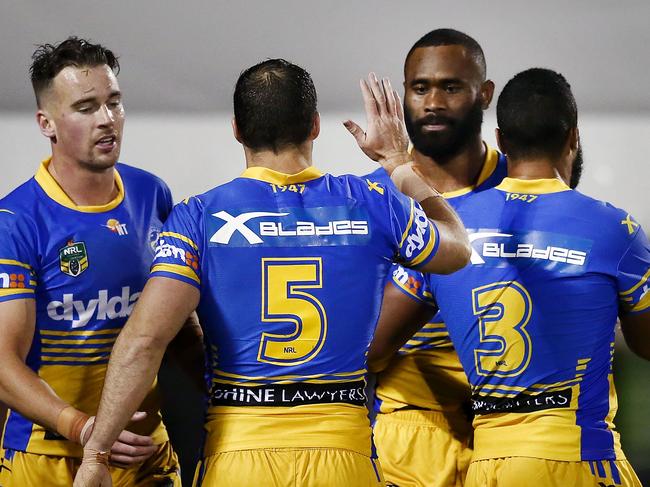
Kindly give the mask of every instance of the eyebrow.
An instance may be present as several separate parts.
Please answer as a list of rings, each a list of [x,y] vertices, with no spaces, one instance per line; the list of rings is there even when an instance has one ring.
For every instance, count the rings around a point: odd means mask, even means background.
[[[80,99],[74,102],[71,106],[74,107],[87,103],[95,102],[97,98],[96,96],[91,96]],[[121,93],[119,90],[115,90],[110,93],[109,98],[120,97],[121,97]]]

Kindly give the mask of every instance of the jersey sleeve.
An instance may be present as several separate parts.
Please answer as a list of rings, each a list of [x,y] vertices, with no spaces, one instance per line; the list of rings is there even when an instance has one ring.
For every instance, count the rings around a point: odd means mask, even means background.
[[[635,313],[644,312],[650,310],[650,245],[644,231],[639,227],[637,232],[620,261],[619,261],[616,278],[619,291],[619,299],[621,308],[624,313]]]
[[[394,263],[392,275],[391,284],[408,296],[415,300],[422,302],[432,307],[438,308],[430,288],[426,275],[416,270],[406,268]]]
[[[201,222],[202,210],[198,198],[190,198],[175,206],[160,232],[151,271],[150,277],[166,277],[182,281],[201,289],[201,263],[202,227]]]
[[[439,245],[439,233],[436,226],[426,215],[419,203],[386,185],[392,230],[397,252],[396,261],[406,267],[419,268],[425,265],[435,254]]]
[[[32,243],[37,240],[30,232],[25,222],[20,219],[19,215],[8,209],[0,209],[0,302],[17,299],[34,298],[37,283],[35,268],[36,264],[35,253],[31,248]]]

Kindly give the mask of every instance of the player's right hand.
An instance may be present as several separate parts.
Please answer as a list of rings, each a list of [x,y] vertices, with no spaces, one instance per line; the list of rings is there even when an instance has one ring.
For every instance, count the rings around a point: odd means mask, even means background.
[[[153,455],[157,450],[158,446],[154,444],[152,438],[148,436],[139,435],[129,431],[123,430],[111,448],[110,457],[111,464],[121,467],[125,467],[143,462]],[[81,432],[80,440],[82,447],[86,444],[91,435],[95,420],[95,416],[89,417]],[[146,418],[147,412],[137,411],[131,418],[132,422],[140,421]]]
[[[411,160],[408,150],[409,138],[405,127],[403,110],[399,95],[392,87],[388,78],[383,78],[380,82],[374,73],[370,73],[367,80],[361,80],[360,84],[362,93],[367,121],[367,127],[366,132],[357,124],[351,120],[347,120],[342,123],[354,137],[359,146],[365,154],[373,160],[380,163],[389,174],[398,166]]]

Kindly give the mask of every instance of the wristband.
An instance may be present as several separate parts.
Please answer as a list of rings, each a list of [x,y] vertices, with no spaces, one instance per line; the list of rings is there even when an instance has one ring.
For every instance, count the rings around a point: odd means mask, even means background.
[[[392,173],[390,177],[394,184],[401,192],[411,197],[418,202],[420,202],[428,198],[440,196],[438,192],[427,184],[414,172],[412,163],[399,165]]]
[[[61,435],[73,442],[80,443],[81,439],[81,433],[90,416],[78,410],[71,406],[67,406],[61,410],[57,418],[56,425],[56,431]]]

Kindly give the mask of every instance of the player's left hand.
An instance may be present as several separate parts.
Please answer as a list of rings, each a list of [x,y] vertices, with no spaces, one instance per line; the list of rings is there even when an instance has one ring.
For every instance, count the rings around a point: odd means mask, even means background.
[[[361,80],[360,83],[368,126],[365,132],[360,126],[351,120],[347,120],[342,123],[354,137],[362,151],[373,160],[379,162],[389,174],[398,166],[407,162],[411,159],[408,153],[409,138],[405,127],[403,109],[399,94],[392,88],[389,78],[383,78],[380,82],[374,73],[370,73],[367,80]]]
[[[74,479],[73,487],[108,487],[112,486],[112,481],[110,473],[107,466],[95,463],[94,464],[82,463]]]

